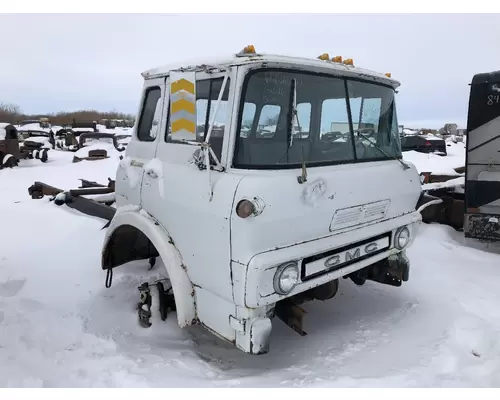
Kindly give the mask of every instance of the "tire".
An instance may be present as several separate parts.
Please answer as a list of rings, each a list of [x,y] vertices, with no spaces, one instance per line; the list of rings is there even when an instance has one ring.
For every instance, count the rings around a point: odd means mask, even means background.
[[[48,149],[43,149],[41,152],[40,161],[43,163],[47,162],[48,158]]]
[[[7,153],[2,157],[1,164],[4,169],[6,167],[11,168],[18,165],[16,158],[11,154]]]
[[[161,320],[164,321],[167,319],[168,311],[167,305],[165,303],[165,294],[164,285],[160,282],[158,282],[157,285],[158,291],[158,295],[159,309]]]

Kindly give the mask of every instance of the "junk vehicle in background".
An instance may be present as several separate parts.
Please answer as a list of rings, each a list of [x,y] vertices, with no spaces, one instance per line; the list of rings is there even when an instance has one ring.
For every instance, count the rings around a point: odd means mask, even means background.
[[[91,132],[80,133],[77,147],[73,159],[73,163],[79,162],[83,160],[90,160],[88,161],[99,160],[109,158],[109,151],[115,150],[122,153],[126,148],[126,145],[120,143],[116,135],[108,133]]]
[[[7,167],[11,168],[18,165],[19,161],[22,159],[38,159],[43,162],[48,161],[48,152],[50,148],[50,143],[47,147],[45,140],[37,141],[38,137],[32,137],[28,136],[20,147],[18,132],[14,125],[6,123],[0,123],[0,169]]]
[[[23,128],[18,128],[18,136],[21,148],[25,147],[28,148],[34,148],[37,146],[44,149],[55,149],[55,136],[52,130],[46,131],[48,130],[31,129],[27,130]]]
[[[481,73],[474,75],[471,85],[469,103],[467,127],[465,186],[465,207],[464,230],[465,237],[496,241],[500,240],[500,70],[488,73]]]
[[[50,122],[49,118],[45,117],[42,117],[38,119],[24,120],[19,122],[19,126],[22,127],[28,125],[37,125],[41,128],[46,129],[50,128]]]
[[[409,279],[410,262],[405,252],[414,240],[422,216],[415,209],[422,189],[415,165],[402,160],[394,91],[400,84],[390,76],[355,67],[352,60],[322,55],[316,59],[257,54],[251,45],[240,53],[222,60],[162,67],[143,72],[144,87],[133,135],[117,170],[115,188],[117,210],[107,228],[102,251],[102,268],[106,273],[106,287],[111,286],[113,269],[134,260],[148,260],[153,267],[157,256],[162,258],[169,279],[158,290],[161,316],[165,319],[167,310],[175,310],[180,328],[197,323],[249,354],[262,354],[269,351],[272,320],[275,316],[304,336],[302,302],[334,298],[342,278],[361,286],[368,280],[399,287]],[[143,326],[150,326],[151,286],[159,283],[144,282],[140,287],[139,318]]]
[[[61,150],[75,152],[73,162],[78,162],[84,160],[97,160],[109,158],[109,151],[117,150],[119,152],[124,151],[129,137],[125,135],[118,136],[114,134],[90,130],[73,132],[72,130],[62,129],[56,133],[57,140],[55,142],[56,147]]]
[[[426,135],[405,135],[401,137],[401,141],[402,151],[416,151],[422,153],[433,153],[442,156],[447,156],[447,148],[445,140],[436,136],[431,134]]]

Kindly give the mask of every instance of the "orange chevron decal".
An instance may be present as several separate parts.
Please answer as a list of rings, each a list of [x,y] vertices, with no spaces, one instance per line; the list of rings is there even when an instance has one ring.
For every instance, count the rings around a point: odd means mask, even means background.
[[[171,91],[172,93],[176,93],[182,90],[184,90],[192,94],[196,93],[195,92],[195,88],[194,83],[191,82],[183,78],[179,80],[171,83]]]
[[[180,111],[185,111],[189,113],[194,114],[195,112],[195,104],[185,99],[181,99],[177,101],[172,103],[172,107],[171,112],[173,114]]]
[[[182,130],[185,130],[195,134],[195,130],[196,126],[195,123],[186,119],[179,119],[179,120],[172,122],[172,133]]]

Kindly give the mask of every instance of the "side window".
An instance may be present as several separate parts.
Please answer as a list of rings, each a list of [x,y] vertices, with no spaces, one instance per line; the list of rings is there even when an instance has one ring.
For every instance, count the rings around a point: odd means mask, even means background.
[[[196,141],[200,142],[204,141],[216,106],[219,93],[222,87],[223,77],[214,79],[198,80],[196,83]],[[221,160],[222,149],[222,145],[228,108],[227,104],[229,95],[230,79],[228,79],[226,85],[219,107],[211,134],[210,143],[217,157]],[[170,133],[167,141],[172,141]],[[183,142],[182,138],[174,141]]]
[[[266,105],[261,109],[256,136],[258,138],[272,138],[276,132],[281,110],[281,107],[277,105]]]
[[[146,90],[145,96],[137,130],[137,136],[139,141],[155,141],[160,126],[161,110],[161,91],[160,87],[153,87]]]
[[[196,135],[197,141],[203,141],[209,121],[207,121],[207,114],[209,102],[210,88],[210,80],[206,80],[202,81],[196,81],[196,108],[197,120]]]
[[[295,130],[300,138],[308,138],[310,130],[311,112],[311,103],[301,103],[297,105],[297,120],[295,123]]]
[[[196,140],[200,142],[205,140],[215,109],[220,91],[222,87],[223,78],[217,78],[217,79],[196,81],[196,111],[197,117]],[[226,85],[214,122],[210,139],[211,146],[219,160],[221,160],[223,139],[226,127],[225,126],[227,120],[229,91],[230,85],[230,79],[228,79]]]
[[[228,79],[215,117],[214,124],[211,135],[211,140],[215,138],[220,138],[221,141],[224,136],[228,112],[228,103],[230,80]],[[210,95],[209,114],[208,123],[210,124],[214,116],[216,106],[219,94],[222,88],[223,78],[211,80]],[[205,135],[208,131],[208,125],[206,126]],[[220,159],[220,155],[216,153]]]
[[[245,101],[242,115],[242,119],[240,135],[241,138],[247,138],[249,135],[253,127],[256,111],[256,106],[254,103],[246,102]]]

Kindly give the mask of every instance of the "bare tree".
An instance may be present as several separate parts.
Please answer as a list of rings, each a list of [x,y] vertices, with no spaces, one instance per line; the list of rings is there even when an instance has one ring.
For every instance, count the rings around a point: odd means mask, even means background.
[[[20,111],[20,107],[17,105],[10,103],[0,103],[0,122],[16,123],[16,119],[17,119],[21,112]]]
[[[0,102],[0,122],[6,122],[14,124],[18,123],[23,120],[38,120],[41,118],[48,118],[51,124],[56,125],[62,125],[71,124],[75,120],[78,122],[91,122],[96,121],[98,122],[104,119],[113,119],[135,121],[135,115],[116,111],[102,112],[95,110],[80,110],[69,112],[63,112],[40,114],[26,114],[21,112],[20,107],[14,104]]]

